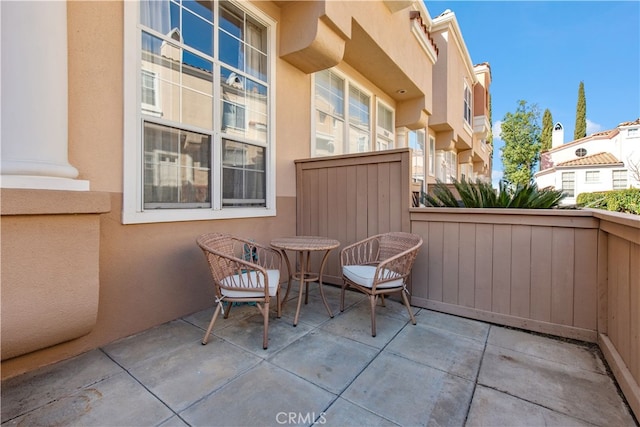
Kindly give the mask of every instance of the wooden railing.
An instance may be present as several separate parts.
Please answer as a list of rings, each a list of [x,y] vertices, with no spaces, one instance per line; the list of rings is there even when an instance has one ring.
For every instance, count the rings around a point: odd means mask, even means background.
[[[522,329],[598,343],[634,413],[640,417],[640,234],[640,217],[597,210],[555,210],[412,208],[410,158],[409,149],[297,161],[297,235],[319,235],[338,239],[343,246],[374,234],[389,231],[409,231],[422,235],[424,242],[413,269],[411,284],[411,303],[417,306]],[[337,248],[329,257],[325,278],[328,283],[341,283]]]

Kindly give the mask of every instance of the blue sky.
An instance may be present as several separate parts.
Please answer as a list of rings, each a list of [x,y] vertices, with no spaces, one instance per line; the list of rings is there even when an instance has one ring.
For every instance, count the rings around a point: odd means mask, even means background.
[[[621,122],[634,120],[640,117],[640,1],[434,1],[428,0],[424,2],[433,19],[448,8],[455,13],[466,45],[473,63],[489,62],[492,74],[492,116],[494,127],[494,143],[493,182],[497,182],[502,175],[501,148],[503,143],[498,136],[500,122],[507,112],[515,112],[519,99],[539,106],[541,120],[545,109],[549,108],[554,122],[561,122],[565,130],[565,143],[573,140],[579,83],[584,81],[587,112],[587,134],[614,128]]]

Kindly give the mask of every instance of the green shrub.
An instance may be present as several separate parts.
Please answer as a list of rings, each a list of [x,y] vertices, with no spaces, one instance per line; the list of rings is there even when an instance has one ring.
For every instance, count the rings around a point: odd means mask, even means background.
[[[534,183],[509,187],[504,181],[500,182],[498,192],[494,189],[490,183],[479,181],[474,182],[467,181],[463,178],[460,182],[454,180],[454,186],[460,196],[459,200],[447,185],[438,180],[434,187],[433,195],[423,194],[423,202],[426,206],[441,207],[493,208],[547,209],[557,207],[564,196],[561,191],[550,189],[538,189]]]
[[[581,207],[585,207],[603,209],[611,211],[640,215],[640,189],[632,189],[617,190],[605,192],[581,193],[577,199],[577,204]]]
[[[596,208],[601,207],[606,200],[606,192],[594,192],[590,193],[580,193],[576,200],[576,204],[582,207],[591,207]]]

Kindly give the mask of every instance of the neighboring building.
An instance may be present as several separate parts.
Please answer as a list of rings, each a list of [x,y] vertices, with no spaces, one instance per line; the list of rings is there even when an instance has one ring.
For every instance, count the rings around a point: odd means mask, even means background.
[[[454,12],[447,10],[433,20],[432,33],[439,50],[439,56],[434,68],[433,87],[434,111],[429,120],[428,138],[429,140],[428,183],[435,183],[437,179],[443,182],[449,183],[456,179],[491,181],[491,171],[492,147],[486,142],[490,129],[490,95],[491,73],[489,65],[485,63],[473,66]]]
[[[414,147],[413,176],[417,183],[463,175],[491,178],[491,148],[484,141],[488,128],[490,70],[486,63],[473,67],[453,12],[432,20],[422,0],[344,1],[108,1],[0,2],[2,53],[2,372],[4,376],[79,354],[114,340],[212,306],[210,276],[194,238],[203,232],[224,231],[266,242],[277,236],[296,235],[296,159],[408,147]]]
[[[554,127],[552,138],[552,148],[541,155],[541,170],[534,175],[539,188],[551,187],[563,190],[567,196],[562,203],[566,205],[575,204],[577,197],[580,193],[621,189],[632,187],[640,187],[640,118],[634,121],[621,123],[614,129],[596,133],[563,145],[563,127],[559,122]]]

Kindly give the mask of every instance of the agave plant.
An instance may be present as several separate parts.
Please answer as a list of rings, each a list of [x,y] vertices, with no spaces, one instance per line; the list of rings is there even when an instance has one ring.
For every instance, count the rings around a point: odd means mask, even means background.
[[[551,188],[539,189],[535,183],[531,183],[524,185],[519,184],[514,187],[509,186],[506,182],[500,181],[498,190],[494,189],[490,183],[480,181],[470,182],[463,178],[461,181],[454,180],[453,184],[460,197],[455,196],[452,190],[444,183],[438,180],[431,195],[423,193],[423,202],[426,206],[441,207],[495,208],[547,209],[557,207],[565,196],[562,192]]]

